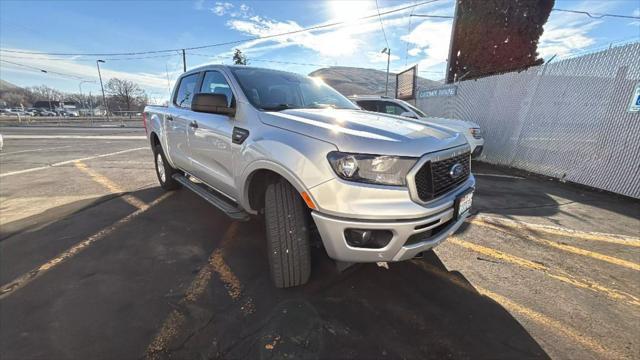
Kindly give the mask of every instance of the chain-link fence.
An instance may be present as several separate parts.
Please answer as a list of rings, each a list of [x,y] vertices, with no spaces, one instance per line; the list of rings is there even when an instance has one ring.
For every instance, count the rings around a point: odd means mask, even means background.
[[[633,43],[591,54],[530,68],[526,71],[503,74],[459,83],[452,90],[446,85],[447,91],[420,91],[416,105],[431,116],[469,120],[478,123],[483,130],[486,143],[481,160],[491,163],[509,166],[614,192],[640,199],[640,113],[627,111],[636,87],[640,80],[640,43]]]

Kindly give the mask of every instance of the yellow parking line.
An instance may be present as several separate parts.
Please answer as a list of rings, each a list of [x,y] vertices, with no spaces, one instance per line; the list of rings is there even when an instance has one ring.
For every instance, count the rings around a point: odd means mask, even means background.
[[[35,279],[42,275],[48,271],[73,257],[94,243],[110,234],[123,225],[135,218],[162,201],[173,193],[166,193],[161,196],[149,204],[137,210],[121,219],[109,226],[92,235],[88,238],[76,244],[63,252],[56,257],[7,283],[0,287],[0,299],[4,299],[19,289],[25,286]]]
[[[555,272],[547,266],[537,263],[497,250],[465,241],[457,237],[450,237],[449,242],[481,254],[526,268],[539,271],[550,277],[565,283],[581,288],[590,290],[604,295],[616,301],[623,301],[636,306],[640,306],[640,299],[632,295],[625,292],[608,288],[593,281],[584,278],[580,279],[568,274],[556,270]]]
[[[218,274],[226,289],[229,295],[233,300],[237,300],[241,299],[242,291],[242,286],[239,280],[224,261],[221,249],[216,249],[210,256],[206,265],[202,267],[186,291],[184,296],[179,305],[183,306],[197,301],[204,292],[208,285],[214,272]],[[156,335],[147,348],[146,353],[146,359],[155,359],[162,358],[164,353],[168,350],[168,346],[184,325],[185,321],[185,316],[178,309],[174,309],[169,315]],[[226,231],[221,242],[221,246],[226,244],[235,237],[239,226],[239,222],[233,222]],[[241,309],[245,315],[254,312],[253,300],[247,296],[243,301]]]
[[[535,242],[579,255],[590,257],[599,260],[611,263],[612,264],[628,268],[633,270],[640,271],[640,265],[633,262],[607,255],[573,246],[559,243],[545,239],[539,238],[525,234],[511,234],[503,228],[490,223],[482,222],[472,222],[473,224],[489,228],[512,235],[521,237],[529,240]]]
[[[113,193],[124,193],[125,191],[116,184],[106,177],[100,174],[86,165],[86,164],[79,160],[74,162],[74,166],[92,178],[96,182],[100,184]],[[129,194],[124,194],[122,197],[126,202],[135,207],[140,209],[147,205],[142,201],[136,197]]]
[[[412,262],[425,270],[449,281],[462,288],[475,293],[476,291],[480,294],[490,298],[495,301],[511,313],[516,313],[532,321],[563,335],[572,341],[597,354],[604,358],[615,358],[620,359],[626,356],[613,349],[608,348],[601,344],[595,339],[581,333],[571,327],[564,324],[541,313],[519,304],[503,296],[491,291],[475,285],[468,284],[457,278],[421,261]]]
[[[547,233],[552,235],[565,236],[586,240],[606,242],[622,245],[636,247],[640,247],[640,238],[631,236],[594,232],[586,232],[565,228],[554,226],[530,223],[509,219],[490,216],[478,215],[471,219],[469,223],[476,224],[486,223],[514,228],[527,230],[533,232],[540,232]]]

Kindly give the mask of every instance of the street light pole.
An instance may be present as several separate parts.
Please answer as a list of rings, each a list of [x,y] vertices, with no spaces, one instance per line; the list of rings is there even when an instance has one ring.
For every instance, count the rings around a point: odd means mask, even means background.
[[[387,60],[386,79],[385,92],[385,96],[388,96],[388,92],[389,76],[390,61],[391,53],[391,49],[389,48],[384,48],[382,51],[382,53],[387,54],[388,59]]]
[[[103,102],[105,109],[107,120],[108,121],[110,121],[109,116],[109,112],[108,105],[106,101],[106,98],[104,90],[103,83],[100,70],[99,63],[105,63],[105,61],[103,60],[96,60],[97,67],[99,75],[100,83],[102,92]]]

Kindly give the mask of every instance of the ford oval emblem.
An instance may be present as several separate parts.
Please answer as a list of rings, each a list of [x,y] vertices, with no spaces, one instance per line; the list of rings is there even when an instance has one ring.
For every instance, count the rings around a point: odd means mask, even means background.
[[[456,179],[463,175],[464,171],[464,167],[462,164],[458,163],[455,163],[450,169],[449,174],[451,178]]]

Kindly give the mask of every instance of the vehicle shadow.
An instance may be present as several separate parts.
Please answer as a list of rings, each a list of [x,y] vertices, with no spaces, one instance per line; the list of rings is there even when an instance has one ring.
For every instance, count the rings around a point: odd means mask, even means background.
[[[289,289],[276,289],[270,280],[263,220],[256,218],[238,225],[233,237],[224,242],[224,235],[233,223],[193,193],[181,190],[137,217],[3,301],[2,349],[11,356],[37,358],[36,353],[77,359],[100,353],[104,358],[143,357],[147,348],[174,310],[185,320],[174,329],[166,351],[160,357],[183,359],[202,358],[225,359],[248,358],[274,359],[403,358],[419,359],[464,358],[548,358],[547,354],[522,325],[502,306],[477,292],[460,273],[449,271],[433,252],[423,259],[391,264],[388,270],[372,264],[359,264],[340,273],[321,247],[314,247],[312,253],[312,274],[308,285]],[[38,229],[18,234],[3,246],[3,260],[11,259],[3,269],[3,283],[58,255],[63,250],[131,212],[130,205],[120,199],[101,202]],[[209,263],[210,255],[219,250],[222,256],[201,294],[192,300],[183,301],[191,283]],[[163,192],[155,188],[131,193],[148,203]],[[124,334],[126,339],[115,340]]]
[[[479,294],[459,272],[450,272],[433,252],[429,252],[423,259],[391,264],[388,270],[372,264],[358,264],[340,273],[322,248],[315,248],[312,254],[312,277],[306,286],[288,289],[275,289],[269,277],[263,223],[256,220],[243,225],[232,244],[224,250],[225,261],[242,284],[242,295],[234,301],[223,291],[224,283],[216,277],[204,299],[194,306],[184,309],[190,319],[185,335],[174,344],[169,356],[179,358],[297,358],[324,359],[355,358],[359,359],[382,358],[436,359],[449,358],[548,358],[547,354],[513,316],[496,302]]]

